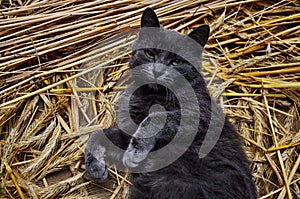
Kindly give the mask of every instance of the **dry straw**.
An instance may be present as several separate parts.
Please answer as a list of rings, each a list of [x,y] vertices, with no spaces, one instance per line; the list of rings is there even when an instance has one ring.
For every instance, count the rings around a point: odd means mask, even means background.
[[[130,179],[127,173],[110,168],[110,181],[99,184],[84,178],[84,165],[83,152],[88,135],[96,129],[109,127],[115,124],[115,114],[114,109],[121,91],[125,89],[124,81],[128,70],[127,64],[130,56],[130,46],[135,37],[142,11],[148,6],[153,7],[158,14],[162,24],[171,29],[186,33],[203,23],[210,24],[212,31],[204,56],[203,74],[207,81],[212,94],[222,106],[243,139],[245,148],[251,164],[251,169],[259,194],[259,198],[300,198],[299,150],[300,138],[300,88],[300,14],[299,1],[223,0],[144,1],[124,0],[117,1],[105,0],[62,0],[41,1],[35,0],[1,0],[0,21],[0,115],[1,198],[126,198],[130,184]]]

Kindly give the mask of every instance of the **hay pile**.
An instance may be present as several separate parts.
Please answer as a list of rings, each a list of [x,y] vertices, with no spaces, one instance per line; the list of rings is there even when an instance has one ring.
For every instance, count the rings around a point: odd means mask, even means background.
[[[218,100],[245,141],[245,148],[251,164],[252,173],[258,188],[260,198],[293,198],[300,197],[299,149],[300,139],[300,80],[300,2],[291,0],[281,1],[246,0],[242,1],[234,0],[157,1],[109,0],[53,0],[49,1],[27,0],[8,1],[1,0],[0,22],[0,116],[1,198],[125,198],[128,191],[128,174],[110,168],[110,179],[107,183],[97,184],[83,178],[84,168],[83,152],[88,134],[98,128],[104,128],[114,125],[115,119],[114,107],[124,86],[122,80],[128,70],[127,64],[130,54],[130,45],[135,37],[136,31],[129,31],[138,28],[141,14],[147,5],[154,8],[164,26],[185,33],[203,23],[210,24],[212,31],[204,57],[203,72],[213,96]]]

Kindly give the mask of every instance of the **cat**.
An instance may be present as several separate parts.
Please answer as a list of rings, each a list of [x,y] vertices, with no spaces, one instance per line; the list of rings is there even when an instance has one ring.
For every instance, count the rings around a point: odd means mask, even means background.
[[[121,97],[117,112],[118,118],[117,126],[92,133],[88,141],[85,152],[85,162],[87,173],[92,178],[102,181],[108,177],[106,164],[115,164],[120,169],[128,168],[132,173],[131,180],[133,184],[130,190],[129,199],[216,199],[220,198],[247,199],[257,198],[256,188],[249,170],[249,163],[243,150],[241,142],[235,130],[222,111],[211,98],[206,86],[205,81],[200,72],[202,51],[209,37],[209,25],[203,25],[197,28],[187,35],[183,35],[171,30],[167,30],[160,25],[157,15],[151,8],[145,8],[141,20],[141,29],[138,37],[132,47],[132,56],[129,63],[131,70],[130,82],[128,88]]]

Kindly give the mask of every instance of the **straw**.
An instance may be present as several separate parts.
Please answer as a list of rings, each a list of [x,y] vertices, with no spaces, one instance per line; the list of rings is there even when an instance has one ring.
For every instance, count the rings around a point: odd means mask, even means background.
[[[131,185],[128,173],[109,167],[109,178],[107,182],[98,183],[85,179],[84,150],[89,134],[96,130],[110,127],[116,125],[116,114],[115,109],[122,91],[126,88],[126,79],[128,75],[131,46],[137,34],[142,12],[147,6],[151,6],[157,13],[162,25],[182,33],[187,33],[205,23],[210,25],[212,32],[204,51],[202,72],[212,96],[216,99],[236,128],[243,141],[245,151],[250,161],[251,171],[258,190],[259,198],[299,198],[299,188],[300,102],[300,36],[300,25],[299,2],[295,1],[229,0],[225,1],[215,0],[177,1],[165,0],[161,1],[105,0],[66,0],[58,1],[20,0],[16,1],[2,0],[0,6],[0,153],[0,192],[4,198],[126,198]]]

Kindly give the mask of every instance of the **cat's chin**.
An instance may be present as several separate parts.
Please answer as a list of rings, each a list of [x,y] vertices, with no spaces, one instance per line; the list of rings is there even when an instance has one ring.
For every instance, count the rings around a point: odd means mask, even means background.
[[[153,83],[152,84],[148,84],[147,86],[149,90],[156,91],[166,90],[165,89],[165,87],[159,84]]]

